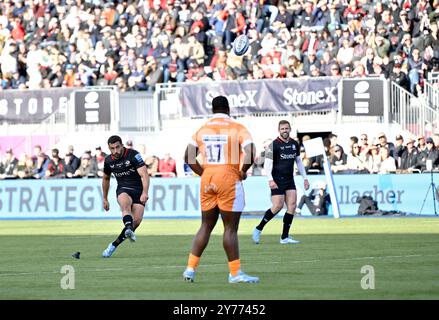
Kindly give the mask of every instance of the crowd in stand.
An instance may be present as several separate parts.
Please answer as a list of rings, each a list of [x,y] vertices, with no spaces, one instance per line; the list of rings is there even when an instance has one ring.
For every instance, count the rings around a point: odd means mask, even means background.
[[[276,0],[116,0],[112,1],[94,0],[17,0],[0,2],[0,59],[1,89],[13,89],[61,87],[77,87],[93,85],[117,85],[121,91],[153,90],[156,83],[210,81],[221,80],[334,76],[354,77],[379,76],[389,78],[416,95],[422,88],[422,82],[428,72],[439,70],[439,41],[438,36],[439,0],[292,0],[288,1]],[[250,48],[245,56],[239,57],[230,53],[231,44],[236,37],[244,32],[250,37]]]
[[[422,92],[422,84],[428,72],[439,71],[439,40],[438,36],[439,0],[289,0],[113,0],[15,0],[0,2],[0,90],[63,87],[79,87],[93,85],[116,85],[122,91],[153,90],[157,83],[333,76],[354,77],[379,76],[388,78],[415,94]],[[392,144],[383,133],[377,136],[376,141],[368,141],[368,136],[364,134],[359,137],[352,137],[350,145],[344,148],[338,144],[336,135],[330,135],[324,142],[334,173],[376,173],[425,171],[432,164],[433,168],[439,165],[439,135],[405,140],[397,136]],[[98,147],[93,154],[90,149],[78,156],[71,147],[64,155],[55,149],[44,152],[36,145],[34,155],[20,155],[18,160],[12,150],[8,149],[0,164],[0,178],[97,177],[102,176],[104,153]],[[163,159],[145,154],[145,146],[137,150],[143,155],[151,176],[171,177],[176,175],[176,162],[167,154]],[[230,49],[234,39],[243,32],[249,36],[250,48],[244,56],[238,57],[231,53]],[[322,157],[308,158],[305,152],[300,152],[308,172],[322,172]],[[252,170],[254,175],[263,174],[263,151]],[[191,173],[186,166],[184,172]],[[304,136],[300,142],[310,137]]]
[[[95,148],[95,152],[88,150],[78,157],[75,153],[73,146],[69,146],[65,154],[61,155],[57,148],[51,149],[49,154],[43,151],[40,145],[35,145],[33,155],[21,154],[17,160],[12,149],[8,148],[0,164],[0,179],[13,179],[17,178],[24,179],[76,178],[97,178],[103,176],[104,164],[104,160],[107,155],[100,146]],[[147,167],[148,174],[153,177],[174,177],[177,175],[176,166],[176,162],[168,153],[162,158],[152,155],[147,155],[145,146],[142,143],[135,148],[142,156]],[[133,148],[133,144],[130,139],[126,144],[126,148]]]
[[[383,132],[373,138],[364,133],[359,136],[352,136],[348,145],[344,147],[339,144],[337,135],[332,133],[323,140],[327,157],[334,174],[354,174],[419,173],[432,170],[439,170],[439,134],[435,134],[431,137],[419,136],[415,139],[410,137],[404,141],[404,137],[400,135],[396,136],[392,143]],[[12,149],[7,149],[0,164],[0,179],[27,178],[39,179],[56,178],[87,178],[102,177],[104,161],[106,154],[100,147],[96,147],[94,152],[87,150],[80,156],[75,155],[74,146],[69,146],[65,154],[61,155],[58,149],[53,148],[48,155],[42,150],[40,145],[35,145],[33,155],[21,154],[17,160]],[[147,166],[148,174],[153,177],[168,178],[179,176],[192,176],[194,172],[186,165],[182,165],[182,170],[177,170],[178,163],[168,152],[161,158],[146,152],[146,148],[144,144],[139,144],[134,147],[142,156]],[[306,135],[299,139],[295,138],[301,146],[300,156],[307,172],[311,174],[323,173],[323,156],[307,157],[304,142],[311,138]],[[256,176],[265,175],[264,167],[265,151],[273,140],[269,139],[264,142],[262,150],[256,157],[253,166],[247,174]],[[126,148],[133,148],[133,142],[129,139],[126,144]]]

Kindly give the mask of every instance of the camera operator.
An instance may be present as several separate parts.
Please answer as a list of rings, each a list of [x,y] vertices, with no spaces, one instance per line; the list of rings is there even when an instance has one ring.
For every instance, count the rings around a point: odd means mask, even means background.
[[[299,203],[296,209],[296,213],[300,213],[302,208],[305,203],[312,215],[327,215],[328,213],[327,207],[330,202],[330,198],[328,193],[326,191],[326,183],[322,181],[318,181],[312,190],[310,191],[309,195],[304,194],[301,198]]]

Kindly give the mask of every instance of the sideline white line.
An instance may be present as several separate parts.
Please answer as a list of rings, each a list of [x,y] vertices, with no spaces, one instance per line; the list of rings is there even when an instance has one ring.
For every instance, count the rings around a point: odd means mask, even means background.
[[[364,260],[383,259],[404,258],[425,257],[438,256],[439,254],[420,255],[422,254],[406,255],[380,256],[356,257],[349,258],[329,259],[298,260],[297,261],[287,262],[290,263],[298,264],[303,263],[316,263],[324,261],[343,261]],[[7,273],[0,273],[0,277],[13,276],[29,275],[50,274],[60,274],[60,271],[42,271],[38,272],[29,272]],[[173,266],[157,266],[127,268],[133,270],[144,269],[182,269],[186,267],[186,265],[175,265]],[[81,268],[81,271],[92,272],[96,272],[119,271],[126,270],[127,266],[123,268],[103,268],[93,269]],[[284,262],[279,261],[263,262],[249,262],[253,265],[280,264]],[[224,262],[220,264],[206,264],[202,265],[202,268],[224,266]]]
[[[48,274],[56,273],[60,273],[61,272],[47,271],[40,271],[38,272],[27,272],[13,273],[9,273],[1,274],[0,272],[0,277],[3,276],[13,276],[30,275]]]

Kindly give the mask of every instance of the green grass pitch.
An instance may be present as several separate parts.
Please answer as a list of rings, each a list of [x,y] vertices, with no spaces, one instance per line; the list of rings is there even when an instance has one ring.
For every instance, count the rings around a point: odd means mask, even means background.
[[[123,223],[118,220],[66,220],[0,221],[0,299],[125,299],[202,300],[257,299],[265,300],[318,299],[439,299],[439,219],[435,217],[425,218],[299,218],[294,219],[292,230],[295,238],[303,242],[298,245],[279,245],[279,236],[282,226],[282,219],[276,218],[266,226],[259,245],[252,244],[251,233],[259,219],[253,218],[242,218],[239,234],[242,269],[246,272],[260,277],[260,284],[227,284],[228,271],[225,254],[222,245],[222,224],[220,220],[202,257],[195,283],[184,283],[182,278],[193,237],[200,224],[199,219],[145,219],[137,232],[137,243],[124,242],[110,259],[101,258],[102,251],[119,234]],[[74,267],[74,289],[63,290],[60,286],[64,275],[60,270],[65,264]],[[364,265],[372,266],[374,273],[374,289],[362,289],[362,278],[373,274],[361,272]],[[81,251],[81,259],[74,259],[71,255],[77,251]]]

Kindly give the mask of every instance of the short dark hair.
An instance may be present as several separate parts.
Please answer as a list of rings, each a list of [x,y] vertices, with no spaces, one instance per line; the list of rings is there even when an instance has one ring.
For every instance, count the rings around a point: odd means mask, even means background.
[[[230,110],[228,101],[226,97],[224,96],[216,96],[212,101],[212,109],[213,113],[225,113],[229,114]]]
[[[286,124],[288,124],[291,129],[291,125],[289,121],[285,120],[281,120],[280,122],[279,120],[278,129],[279,129],[281,125]]]
[[[107,142],[108,146],[109,144],[113,144],[117,142],[121,142],[119,143],[122,144],[122,140],[120,136],[114,135],[110,137]]]

